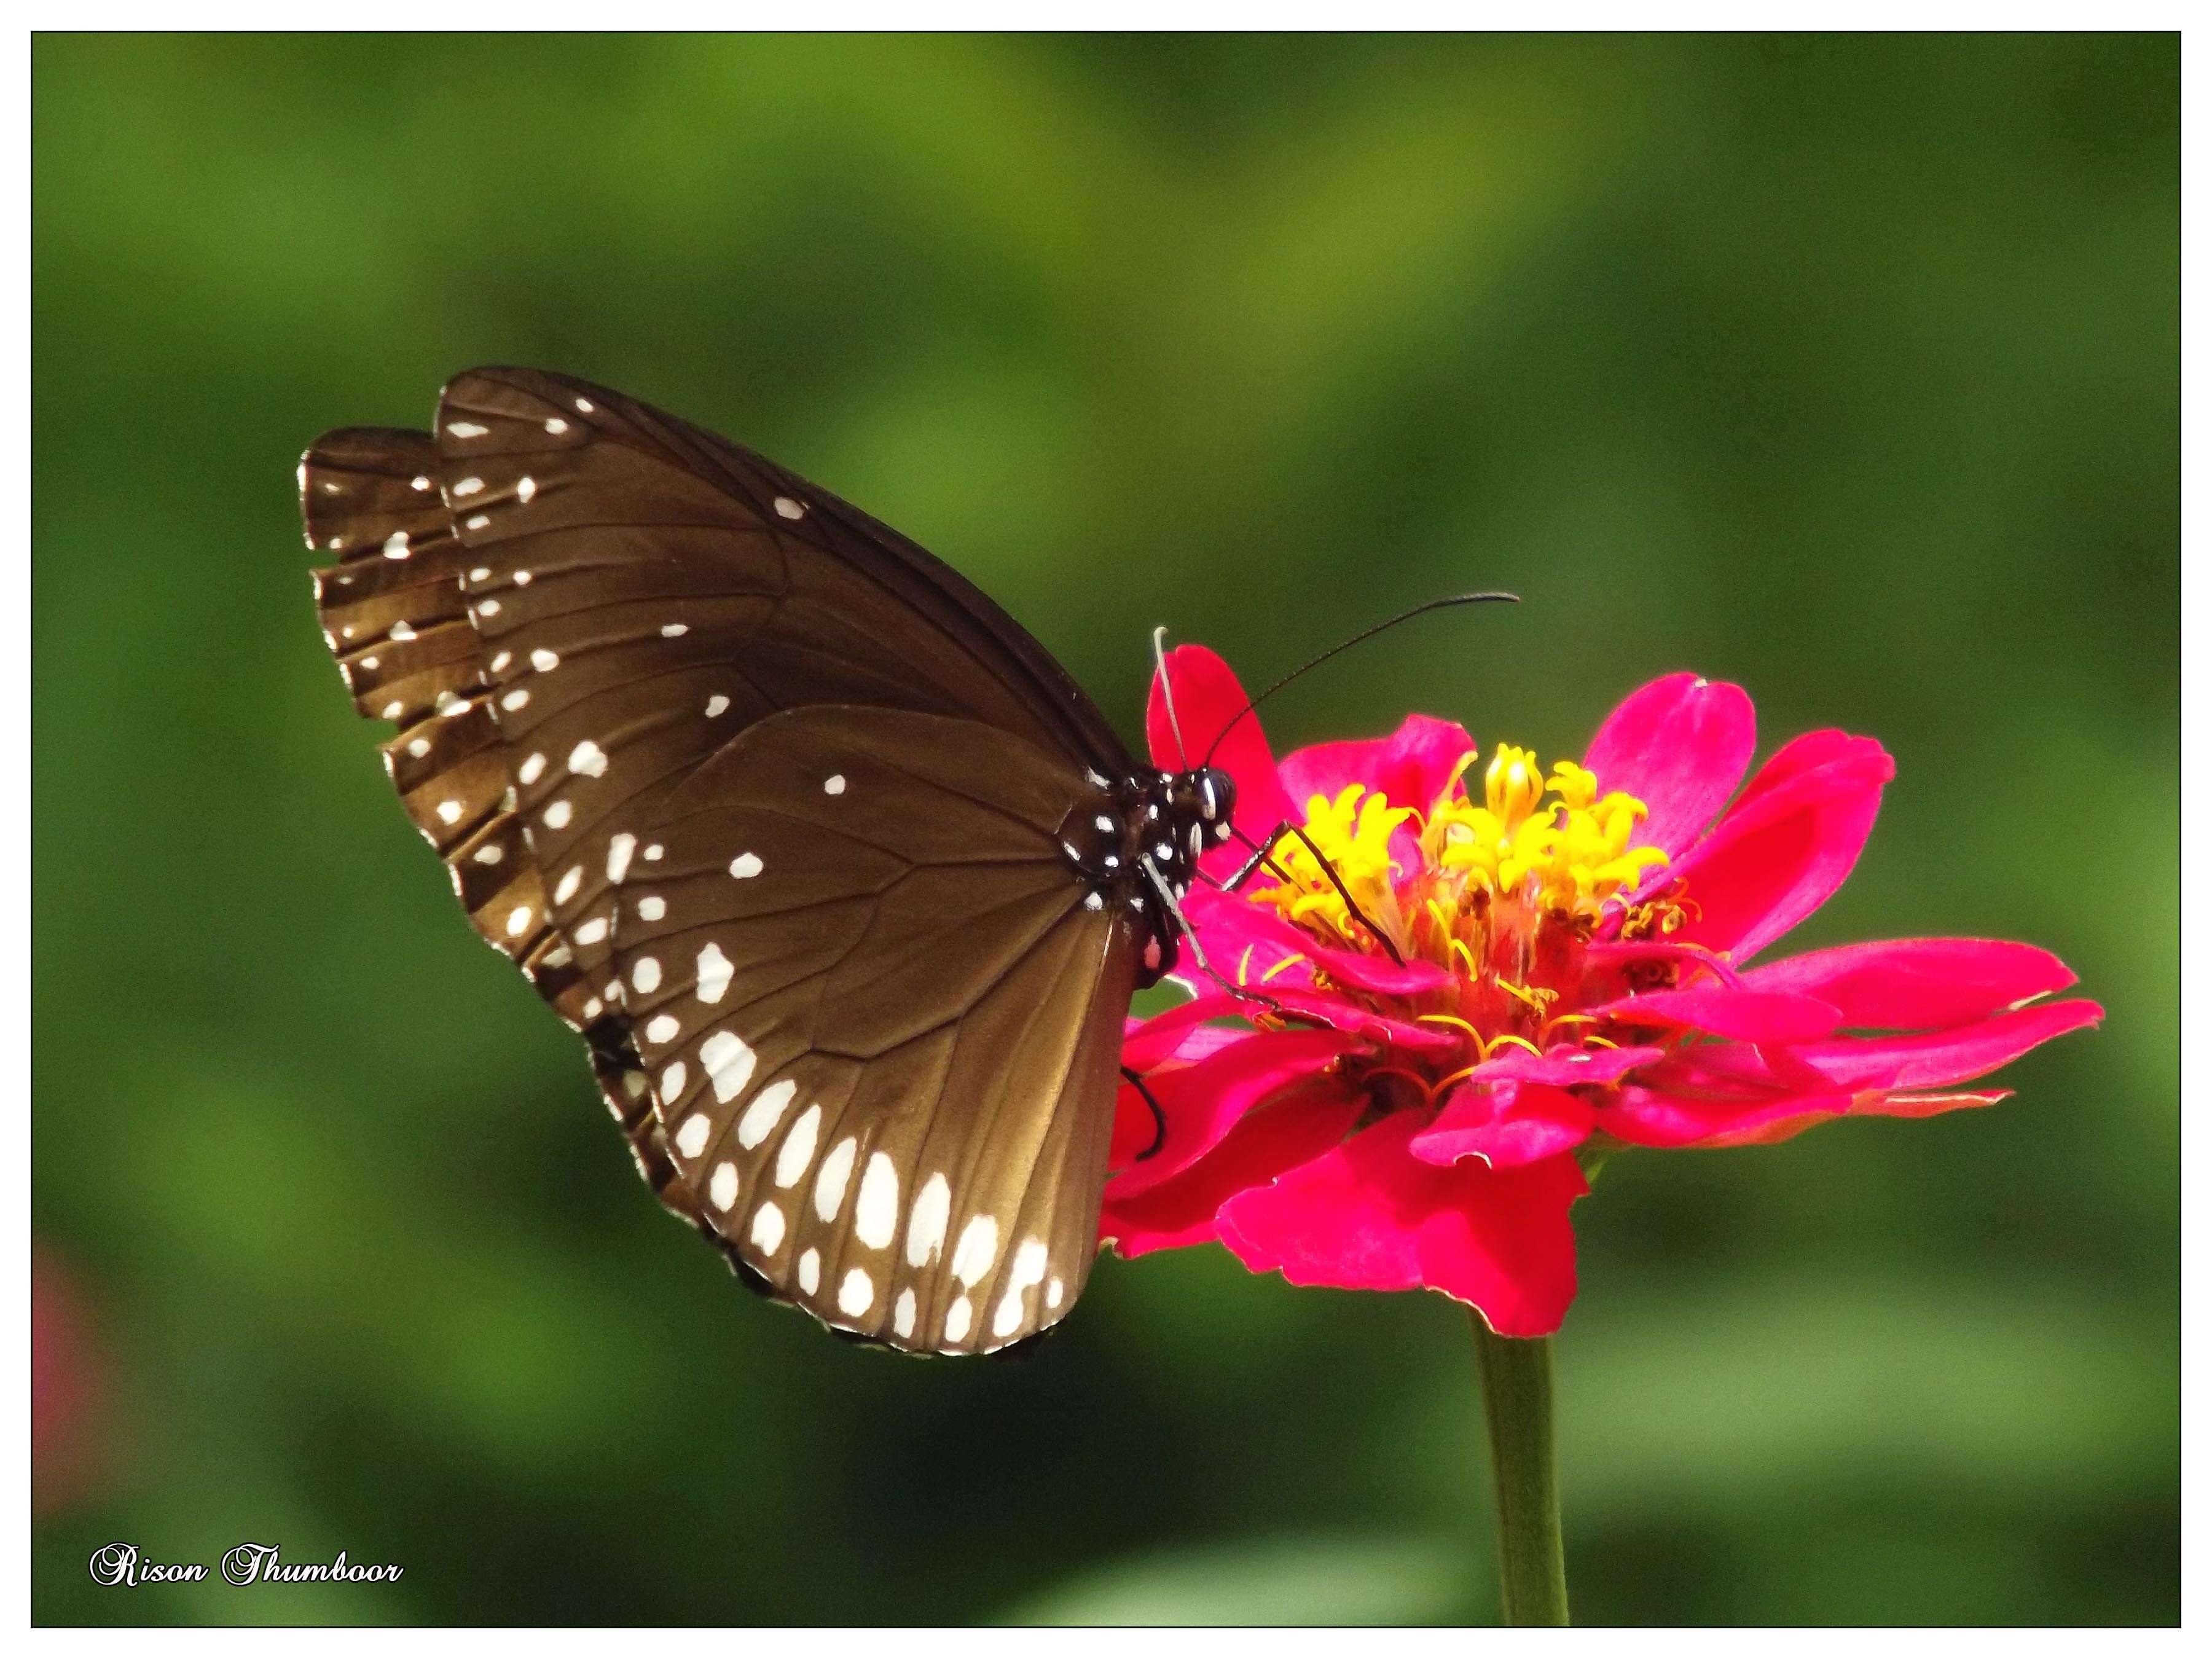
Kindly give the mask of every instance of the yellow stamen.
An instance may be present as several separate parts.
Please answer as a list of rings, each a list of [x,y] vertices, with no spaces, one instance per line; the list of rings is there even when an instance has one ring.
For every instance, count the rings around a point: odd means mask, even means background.
[[[1556,761],[1547,772],[1533,751],[1501,744],[1477,776],[1478,752],[1459,755],[1435,800],[1402,805],[1356,783],[1306,800],[1303,833],[1278,839],[1262,868],[1275,884],[1248,890],[1325,946],[1379,953],[1386,943],[1398,956],[1443,968],[1455,983],[1418,993],[1363,995],[1383,1012],[1461,1033],[1485,1060],[1511,1044],[1539,1055],[1555,1040],[1609,1048],[1592,1015],[1551,1011],[1583,1000],[1575,988],[1585,947],[1594,937],[1661,939],[1682,927],[1694,907],[1663,878],[1665,851],[1636,839],[1648,809],[1574,761]],[[1463,1066],[1438,1083],[1396,1067],[1431,1098],[1470,1074]],[[1263,983],[1304,957],[1279,961],[1261,977]]]
[[[1484,1057],[1486,1060],[1499,1048],[1508,1045],[1516,1046],[1540,1058],[1541,1051],[1530,1041],[1516,1034],[1502,1033],[1491,1039],[1485,1048]]]
[[[1417,1022],[1444,1024],[1456,1028],[1475,1042],[1479,1045],[1483,1040],[1481,1033],[1468,1021],[1456,1016],[1446,1013],[1421,1013],[1415,1016]]]

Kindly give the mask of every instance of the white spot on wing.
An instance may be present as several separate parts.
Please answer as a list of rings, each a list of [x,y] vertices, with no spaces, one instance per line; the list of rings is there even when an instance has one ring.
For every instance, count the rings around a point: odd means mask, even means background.
[[[560,659],[557,653],[547,649],[538,648],[532,650],[531,659],[533,668],[541,672],[550,672],[559,665]]]
[[[608,764],[607,757],[595,742],[587,739],[577,744],[568,758],[568,766],[571,773],[593,776],[604,775]]]
[[[711,1130],[711,1124],[704,1113],[694,1113],[686,1118],[678,1132],[675,1143],[678,1151],[687,1158],[696,1158],[705,1149]]]
[[[630,980],[635,989],[642,994],[648,994],[658,988],[662,974],[657,958],[649,956],[638,958],[631,969]]]
[[[448,423],[447,429],[450,434],[457,438],[468,439],[483,436],[489,431],[488,428],[481,424],[469,422],[456,422]]]
[[[734,878],[745,879],[758,876],[763,868],[763,861],[757,854],[748,852],[739,855],[729,866],[730,873]]]
[[[803,1292],[811,1297],[819,1289],[819,1252],[811,1248],[801,1255],[798,1266],[798,1279]]]
[[[472,476],[461,480],[454,486],[453,493],[456,498],[465,498],[479,493],[483,489],[483,480],[479,477]]]
[[[684,1062],[678,1060],[670,1063],[662,1072],[659,1085],[660,1097],[664,1106],[672,1104],[681,1097],[687,1077],[687,1069]]]
[[[967,1297],[963,1295],[956,1299],[946,1310],[942,1337],[947,1344],[956,1345],[961,1343],[968,1335],[972,1322],[972,1307]]]
[[[786,1188],[794,1186],[812,1163],[821,1121],[820,1105],[811,1103],[793,1123],[778,1152],[774,1175],[776,1186]]]
[[[765,1202],[753,1215],[750,1235],[751,1241],[763,1254],[773,1255],[780,1247],[784,1233],[784,1221],[779,1207],[773,1202]]]
[[[972,1286],[988,1273],[997,1254],[998,1231],[994,1217],[984,1213],[972,1218],[963,1232],[952,1258],[951,1272],[964,1285]]]
[[[790,520],[797,520],[803,517],[805,508],[793,498],[778,495],[774,501],[774,508],[780,516]]]
[[[410,557],[409,534],[403,530],[393,533],[384,542],[383,550],[386,557],[395,560],[402,560]]]
[[[873,1287],[870,1276],[863,1270],[855,1267],[847,1273],[839,1290],[837,1304],[840,1312],[856,1317],[865,1313],[873,1300]]]
[[[727,696],[719,694],[709,696],[704,710],[705,718],[716,718],[729,708],[730,701]]]
[[[854,1215],[854,1232],[863,1244],[878,1249],[889,1247],[896,1233],[898,1217],[898,1182],[896,1169],[888,1155],[879,1151],[872,1155],[862,1181]]]
[[[718,1099],[726,1103],[743,1091],[754,1073],[757,1058],[754,1050],[733,1032],[716,1031],[701,1042],[700,1058],[709,1072]],[[787,1079],[763,1091],[749,1108],[739,1127],[740,1142],[749,1149],[757,1145],[782,1114],[797,1086]]]
[[[826,1223],[834,1220],[842,1207],[857,1149],[857,1139],[849,1136],[840,1141],[822,1161],[814,1188],[814,1204],[818,1217]]]
[[[610,882],[618,884],[625,878],[635,845],[635,836],[624,832],[615,835],[610,841],[606,865],[607,876]]]
[[[845,792],[847,786],[847,781],[842,773],[830,776],[825,780],[823,787],[825,793],[831,796],[842,795]]]
[[[910,1214],[906,1244],[906,1257],[910,1266],[921,1267],[941,1253],[949,1221],[950,1204],[949,1185],[943,1172],[933,1173],[917,1193]]]
[[[1042,1240],[1033,1237],[1024,1240],[1014,1255],[1007,1289],[994,1314],[993,1331],[995,1337],[1010,1337],[1024,1320],[1024,1294],[1043,1279],[1048,1259],[1048,1249]]]
[[[716,943],[710,942],[699,951],[696,964],[696,994],[699,1000],[710,1004],[719,1002],[726,993],[733,975],[732,965]]]
[[[912,1287],[902,1291],[896,1303],[894,1311],[894,1328],[897,1335],[902,1339],[911,1338],[914,1333],[916,1316],[916,1298]]]
[[[725,1161],[716,1166],[710,1179],[709,1187],[709,1200],[717,1210],[726,1212],[732,1208],[738,1197],[739,1184],[738,1172],[734,1164]]]
[[[674,1017],[665,1013],[657,1016],[647,1024],[645,1034],[648,1042],[656,1044],[665,1044],[675,1039],[680,1031],[680,1022]]]

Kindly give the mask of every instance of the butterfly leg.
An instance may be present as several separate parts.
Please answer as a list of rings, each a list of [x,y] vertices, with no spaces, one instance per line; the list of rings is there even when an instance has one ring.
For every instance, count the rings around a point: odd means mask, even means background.
[[[1164,1111],[1147,1085],[1142,1073],[1125,1065],[1120,1068],[1121,1075],[1139,1094],[1153,1119],[1155,1127],[1153,1138],[1146,1148],[1137,1155],[1133,1162],[1142,1163],[1157,1154],[1164,1144],[1168,1131]]]
[[[1171,949],[1186,941],[1197,968],[1229,994],[1246,1003],[1256,1005],[1268,1012],[1279,1015],[1283,1011],[1278,1000],[1239,983],[1230,981],[1211,964],[1199,940],[1197,931],[1188,921],[1171,889],[1148,858],[1139,861],[1156,892],[1159,908],[1154,914],[1160,920],[1158,937],[1165,939]],[[1170,919],[1175,933],[1170,938],[1164,922]]]
[[[1261,868],[1267,868],[1281,880],[1287,882],[1293,878],[1273,859],[1270,849],[1291,827],[1286,819],[1272,830],[1264,841],[1255,842],[1241,830],[1231,824],[1231,833],[1251,851],[1252,856],[1225,882],[1218,884],[1222,890],[1235,891]]]
[[[1262,842],[1255,842],[1238,830],[1237,837],[1254,849],[1253,855],[1224,886],[1225,890],[1234,890],[1260,868],[1269,867],[1284,880],[1291,879],[1273,860],[1270,850],[1284,835],[1294,836],[1303,843],[1346,906],[1351,917],[1363,925],[1397,966],[1404,967],[1404,958],[1395,945],[1364,911],[1349,891],[1332,863],[1322,853],[1305,830],[1286,819],[1276,826]]]

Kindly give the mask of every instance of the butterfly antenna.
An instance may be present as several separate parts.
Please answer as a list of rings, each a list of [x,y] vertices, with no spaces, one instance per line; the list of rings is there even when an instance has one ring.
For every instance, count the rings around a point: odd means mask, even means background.
[[[1208,749],[1204,764],[1210,765],[1213,753],[1238,721],[1254,712],[1261,702],[1300,677],[1348,649],[1407,622],[1436,611],[1482,602],[1518,602],[1518,595],[1502,592],[1479,592],[1443,597],[1422,603],[1365,629],[1324,651],[1285,675],[1251,699],[1222,729]]]
[[[1163,625],[1156,628],[1153,635],[1153,644],[1164,700],[1171,731],[1176,741],[1179,760],[1182,769],[1188,770],[1188,757],[1173,699],[1171,681],[1165,661],[1164,641],[1167,628]]]

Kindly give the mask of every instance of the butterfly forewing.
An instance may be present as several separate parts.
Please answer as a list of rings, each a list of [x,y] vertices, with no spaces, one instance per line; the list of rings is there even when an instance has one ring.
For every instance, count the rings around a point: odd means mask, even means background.
[[[1143,940],[1124,906],[1091,909],[1054,836],[1070,805],[1132,765],[1111,729],[1053,659],[978,591],[894,532],[751,453],[605,390],[529,370],[464,374],[441,397],[434,434],[361,428],[330,434],[308,453],[301,479],[311,544],[339,561],[318,576],[326,635],[364,714],[398,722],[386,758],[410,815],[441,852],[478,932],[512,957],[590,1044],[594,1071],[648,1181],[675,1212],[710,1230],[775,1289],[839,1327],[915,1349],[994,1349],[1055,1321],[1080,1287],[1093,1245],[1120,1024]],[[786,1110],[749,1146],[745,1118],[787,1084]],[[728,1038],[752,1058],[740,1086]]]

